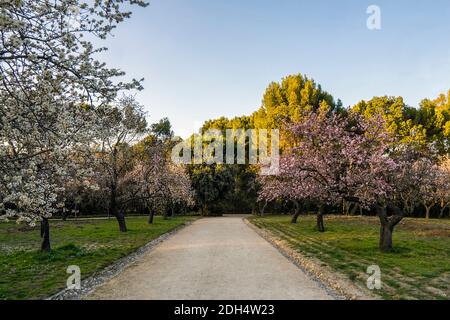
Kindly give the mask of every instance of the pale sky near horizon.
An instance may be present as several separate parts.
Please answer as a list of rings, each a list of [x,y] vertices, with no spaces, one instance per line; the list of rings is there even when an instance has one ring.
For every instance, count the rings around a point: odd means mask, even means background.
[[[301,73],[311,77],[336,98],[340,98],[346,106],[379,95],[403,96],[407,104],[415,106],[424,98],[432,98],[450,89],[450,0],[444,0],[307,0],[150,0],[149,7],[135,9],[132,18],[119,26],[113,37],[105,43],[110,51],[101,58],[111,66],[123,69],[128,77],[145,78],[145,90],[137,94],[138,100],[147,108],[150,123],[166,116],[170,119],[176,134],[186,137],[205,120],[225,116],[230,117],[250,114],[260,107],[263,93],[268,84],[290,74]],[[373,4],[381,8],[381,30],[371,31],[366,28],[367,7]]]

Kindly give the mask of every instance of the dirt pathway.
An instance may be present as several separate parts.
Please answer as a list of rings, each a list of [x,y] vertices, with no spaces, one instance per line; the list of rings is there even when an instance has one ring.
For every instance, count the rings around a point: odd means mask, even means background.
[[[248,299],[252,300],[277,299],[334,299],[327,291],[298,268],[245,224],[241,217],[224,217],[200,219],[171,237],[114,278],[110,280],[90,294],[87,299],[216,299]]]

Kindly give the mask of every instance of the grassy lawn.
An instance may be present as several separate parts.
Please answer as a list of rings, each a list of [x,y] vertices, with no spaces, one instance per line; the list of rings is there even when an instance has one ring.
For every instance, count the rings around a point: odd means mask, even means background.
[[[191,217],[178,217],[168,220],[164,220],[160,217],[155,217],[154,225],[148,225],[146,217],[131,217],[127,219],[128,232],[121,234],[118,230],[118,225],[115,219],[70,221],[64,222],[55,220],[50,222],[50,233],[53,251],[49,254],[39,252],[40,244],[40,232],[38,227],[30,228],[25,225],[17,225],[13,223],[0,223],[0,299],[34,299],[45,298],[57,292],[65,287],[67,277],[66,270],[69,265],[78,265],[81,269],[82,279],[86,278],[120,258],[126,256],[152,240],[189,220],[195,219]]]
[[[307,256],[317,258],[334,270],[338,271],[365,286],[368,275],[365,273],[369,265],[380,265],[382,276],[382,289],[373,291],[386,299],[449,299],[450,295],[450,221],[415,219],[405,219],[396,228],[393,241],[395,250],[391,253],[381,253],[378,249],[379,224],[376,217],[359,217],[325,216],[326,233],[320,233],[315,230],[315,216],[306,216],[299,218],[298,224],[290,224],[290,216],[268,216],[266,217],[253,217],[248,219],[258,227],[267,229],[275,235],[287,241],[291,247]]]

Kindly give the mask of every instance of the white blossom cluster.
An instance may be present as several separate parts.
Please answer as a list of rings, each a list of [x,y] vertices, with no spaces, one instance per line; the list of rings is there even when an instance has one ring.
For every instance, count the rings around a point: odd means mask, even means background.
[[[84,2],[77,0],[1,0],[0,5],[0,217],[5,220],[16,216],[18,222],[26,222],[32,225],[43,218],[47,218],[64,207],[64,189],[76,179],[89,186],[89,177],[92,173],[89,164],[92,158],[89,152],[93,139],[100,134],[102,113],[96,112],[99,108],[112,102],[120,91],[126,89],[141,89],[140,81],[134,80],[130,83],[122,83],[114,80],[124,74],[121,70],[107,68],[105,64],[94,59],[106,48],[95,49],[86,36],[105,39],[118,24],[131,15],[121,9],[127,1],[114,1],[100,0]],[[145,6],[145,2],[133,0],[129,3]]]

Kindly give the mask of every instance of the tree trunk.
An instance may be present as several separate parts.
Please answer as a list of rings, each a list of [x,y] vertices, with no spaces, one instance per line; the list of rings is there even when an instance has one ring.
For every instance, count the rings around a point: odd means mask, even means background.
[[[41,222],[41,239],[42,237],[41,251],[49,252],[51,251],[50,240],[50,233],[49,222],[48,218],[43,218],[43,219]]]
[[[319,210],[317,214],[317,228],[319,232],[325,232],[324,222],[323,218],[324,210],[324,206],[322,205],[320,205]]]
[[[126,224],[125,217],[124,213],[121,211],[116,214],[116,218],[118,222],[119,226],[120,233],[121,232],[127,232],[127,228]]]
[[[116,217],[117,221],[118,221],[119,227],[120,232],[127,232],[125,217],[123,213],[124,212],[119,212],[117,204],[117,197],[116,192],[117,194],[117,189],[115,185],[112,185],[111,188],[110,198],[109,213],[112,216]]]
[[[354,202],[353,207],[350,211],[350,215],[353,216],[355,215],[357,208],[358,210],[359,204],[357,203],[355,203]]]
[[[203,216],[207,216],[208,214],[208,209],[206,204],[202,204],[201,209],[201,215]]]
[[[424,207],[425,207],[426,213],[425,217],[427,220],[430,219],[430,214],[431,210],[434,206],[436,204],[432,203],[429,205],[426,204],[428,203],[423,203]]]
[[[402,220],[404,216],[404,212],[398,207],[393,205],[389,206],[378,206],[377,204],[376,208],[377,214],[380,220],[381,225],[380,232],[379,249],[383,252],[388,252],[392,251],[393,245],[393,232],[396,225]],[[388,217],[387,212],[388,209],[394,213],[391,217]]]
[[[393,227],[388,225],[383,226],[383,224],[380,229],[380,238],[379,247],[382,252],[388,252],[392,251],[392,239]]]
[[[445,214],[445,210],[447,209],[447,205],[446,205],[442,207],[441,207],[440,211],[439,218],[442,218],[440,219],[444,218]]]
[[[152,210],[150,210],[148,221],[148,224],[153,224],[154,216],[154,211]]]
[[[449,204],[444,201],[446,200],[441,199],[440,204],[440,211],[439,218],[443,218],[445,214],[445,211]]]
[[[260,214],[262,216],[264,216],[265,212],[265,209],[267,205],[267,201],[265,201],[263,206],[261,207]]]
[[[299,203],[297,202],[299,201],[293,201],[293,202],[295,206],[295,210],[293,215],[292,216],[291,223],[295,224],[296,223],[297,223],[298,218],[301,212]]]

